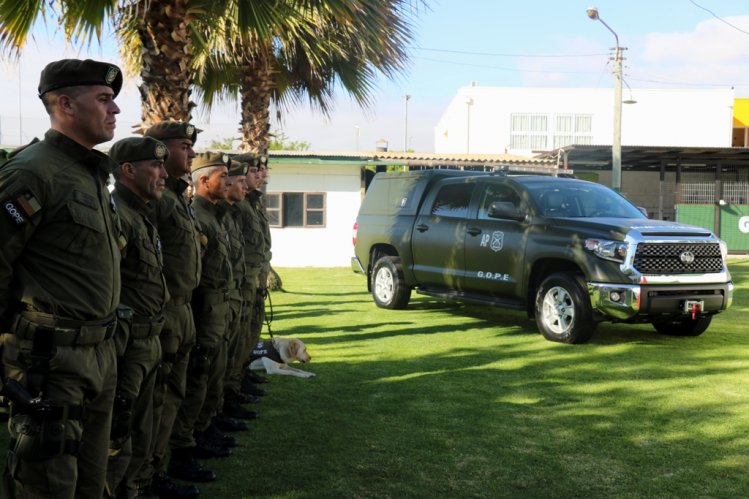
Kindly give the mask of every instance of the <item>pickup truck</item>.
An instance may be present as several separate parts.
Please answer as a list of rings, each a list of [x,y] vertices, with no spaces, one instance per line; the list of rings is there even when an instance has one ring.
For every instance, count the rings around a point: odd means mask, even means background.
[[[367,275],[367,285],[377,306],[388,309],[406,309],[413,289],[421,294],[452,300],[525,310],[547,340],[578,344],[589,340],[599,322],[650,323],[661,333],[684,336],[698,336],[708,328],[714,315],[731,306],[734,287],[726,265],[727,245],[707,229],[649,218],[626,198],[601,184],[555,175],[516,175],[437,169],[396,173],[377,173],[363,200],[354,228],[355,255],[352,259],[352,271]]]

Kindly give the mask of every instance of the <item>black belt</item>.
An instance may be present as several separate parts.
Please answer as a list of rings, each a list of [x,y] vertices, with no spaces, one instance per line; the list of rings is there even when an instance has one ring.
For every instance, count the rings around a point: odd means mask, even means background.
[[[190,303],[192,297],[191,293],[189,293],[185,295],[181,295],[171,296],[169,301],[166,305],[183,305],[189,303]]]
[[[163,328],[165,321],[165,317],[161,316],[156,318],[152,318],[134,315],[130,327],[130,337],[134,339],[145,339],[150,337],[159,335]]]
[[[67,415],[66,412],[66,406],[53,406],[48,408],[43,415],[43,419],[46,420],[56,421],[65,418],[68,420],[82,420],[83,408],[81,405],[67,405]],[[14,404],[12,404],[10,414],[12,416],[27,414],[29,413],[23,409],[19,408]]]
[[[58,318],[53,315],[38,312],[24,311],[14,317],[11,329],[17,338],[24,340],[40,341],[53,346],[76,346],[95,345],[111,337],[116,329],[116,319],[114,315],[98,321],[80,321]]]

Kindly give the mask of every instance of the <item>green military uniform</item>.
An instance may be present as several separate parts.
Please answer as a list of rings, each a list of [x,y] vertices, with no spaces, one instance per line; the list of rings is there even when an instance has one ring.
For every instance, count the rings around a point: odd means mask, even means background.
[[[195,326],[191,304],[193,290],[197,287],[202,269],[200,240],[194,212],[185,194],[188,184],[186,180],[169,176],[166,181],[166,188],[160,200],[155,206],[154,215],[161,240],[164,265],[164,274],[170,295],[170,299],[164,311],[165,323],[161,333],[162,359],[157,378],[154,394],[154,432],[151,468],[140,474],[139,485],[147,485],[155,473],[161,475],[166,474],[169,443],[175,420],[180,407],[185,399],[187,371],[190,352],[195,344]],[[176,122],[155,125],[146,131],[146,135],[162,140],[185,138],[195,141],[198,130],[188,123]]]
[[[121,264],[122,282],[120,316],[115,342],[118,350],[118,379],[113,418],[107,475],[107,492],[110,497],[130,497],[139,489],[135,479],[150,459],[154,424],[153,415],[153,397],[156,369],[161,361],[162,353],[159,337],[164,323],[163,311],[169,297],[162,269],[163,265],[159,235],[152,221],[152,202],[147,203],[118,180],[113,195],[119,209],[122,231],[126,241]],[[115,143],[108,154],[119,163],[150,160],[164,160],[169,154],[164,144],[150,137],[131,137]]]
[[[239,382],[241,378],[237,378],[236,373],[242,371],[242,362],[241,355],[249,338],[247,332],[241,330],[242,320],[246,306],[242,291],[245,286],[246,270],[244,255],[241,210],[237,202],[232,203],[222,202],[224,206],[224,213],[222,221],[229,235],[230,260],[234,279],[230,287],[230,315],[229,326],[227,330],[227,366],[224,381],[224,393],[228,399],[235,399],[239,396],[241,387]],[[246,172],[246,165],[238,161],[232,160],[229,172],[230,177],[244,176]]]
[[[192,449],[197,446],[194,434],[205,430],[216,412],[223,388],[223,378],[226,367],[226,356],[225,339],[229,315],[229,287],[234,283],[229,255],[229,235],[220,221],[220,207],[199,194],[197,188],[191,204],[194,208],[203,244],[202,271],[199,285],[193,294],[192,303],[196,329],[196,344],[191,353],[187,377],[187,394],[176,418],[170,444],[177,455],[182,456],[180,449]],[[226,162],[220,154],[204,153],[195,158],[192,167],[193,172],[209,167],[226,166]]]
[[[4,376],[18,380],[33,394],[41,393],[52,409],[37,419],[16,409],[9,423],[10,441],[4,487],[5,496],[100,498],[104,487],[112,407],[116,381],[114,341],[115,311],[120,299],[120,267],[119,236],[115,208],[105,184],[115,165],[106,155],[81,145],[57,130],[49,130],[43,140],[16,153],[0,170],[0,316],[3,320]],[[49,64],[41,74],[40,96],[51,90],[80,85],[107,85],[117,94],[123,81],[118,67],[94,61],[64,60]]]
[[[265,315],[264,296],[267,291],[267,282],[270,269],[271,250],[270,248],[271,242],[270,229],[264,205],[263,194],[260,190],[256,190],[248,194],[248,198],[256,217],[256,223],[259,225],[263,240],[261,260],[259,264],[258,283],[257,296],[255,301],[256,305],[253,309],[250,320],[251,340],[251,345],[255,345],[259,340],[265,320]]]
[[[251,328],[251,322],[258,312],[258,307],[262,307],[262,296],[258,296],[259,276],[266,258],[266,243],[261,216],[253,205],[253,199],[259,195],[259,191],[253,190],[247,194],[245,199],[237,204],[241,213],[241,225],[246,273],[243,289],[243,295],[246,305],[242,320],[241,330],[247,332],[247,340],[240,354],[241,363],[231,376],[231,383],[233,387],[239,385],[249,360],[252,349],[258,341],[262,328],[262,321],[259,322],[260,327]],[[239,161],[256,159],[242,155],[234,158]]]

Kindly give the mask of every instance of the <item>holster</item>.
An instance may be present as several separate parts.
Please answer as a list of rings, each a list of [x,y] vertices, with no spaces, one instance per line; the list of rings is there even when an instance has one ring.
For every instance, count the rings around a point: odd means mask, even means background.
[[[188,371],[195,376],[202,376],[208,373],[210,367],[212,354],[213,354],[214,348],[196,344],[191,351],[188,366]]]

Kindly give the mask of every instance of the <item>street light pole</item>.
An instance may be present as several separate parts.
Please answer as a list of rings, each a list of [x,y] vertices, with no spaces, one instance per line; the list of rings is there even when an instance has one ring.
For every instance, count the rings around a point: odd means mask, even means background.
[[[622,83],[623,79],[622,70],[622,52],[625,48],[620,46],[617,33],[600,18],[597,7],[589,7],[586,12],[590,19],[599,21],[615,36],[614,75],[614,117],[612,151],[612,189],[617,192],[621,192],[621,125],[622,103]]]
[[[359,142],[360,132],[360,128],[358,124],[354,124],[355,134],[355,151],[359,152]]]
[[[467,120],[466,143],[466,153],[470,155],[470,133],[471,115],[470,111],[474,101],[471,97],[467,97],[465,101],[467,108]]]
[[[404,147],[403,151],[406,152],[408,151],[408,102],[412,96],[409,94],[405,94],[404,97]]]

